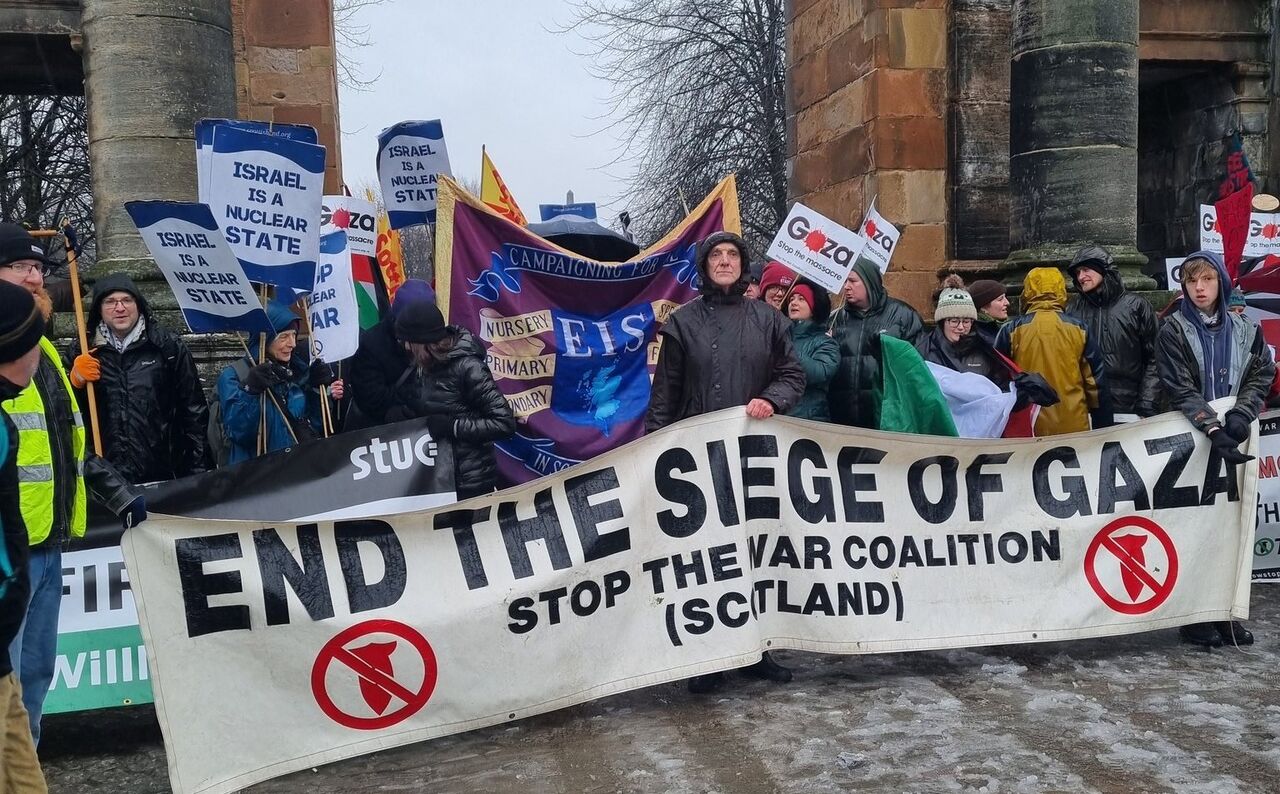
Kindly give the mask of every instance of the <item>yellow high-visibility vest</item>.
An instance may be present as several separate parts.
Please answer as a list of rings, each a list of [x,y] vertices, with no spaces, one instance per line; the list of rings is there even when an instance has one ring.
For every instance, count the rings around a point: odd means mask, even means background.
[[[54,501],[55,481],[53,455],[44,403],[34,380],[17,397],[3,403],[3,407],[17,427],[19,441],[17,464],[21,513],[26,524],[31,545],[39,544],[50,536],[54,520]],[[61,364],[57,350],[49,340],[43,337],[39,340],[42,352],[57,369],[73,409],[74,425],[71,437],[76,470],[75,498],[69,527],[72,536],[81,537],[85,534],[87,519],[86,491],[83,473],[86,438],[85,426],[69,379]]]

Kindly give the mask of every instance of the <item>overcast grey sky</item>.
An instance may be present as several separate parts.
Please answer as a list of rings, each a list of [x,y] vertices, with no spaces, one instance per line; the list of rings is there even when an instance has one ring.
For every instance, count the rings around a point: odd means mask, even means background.
[[[340,99],[344,177],[350,186],[376,181],[376,136],[381,129],[404,120],[441,118],[454,176],[478,181],[482,143],[528,218],[538,220],[538,203],[563,203],[566,189],[573,189],[576,201],[597,201],[601,221],[611,225],[625,204],[617,199],[625,194],[627,167],[621,163],[610,166],[621,146],[613,133],[590,134],[604,127],[610,85],[587,74],[588,60],[576,54],[589,48],[576,34],[551,33],[570,18],[573,4],[564,0],[390,0],[363,13],[360,21],[369,26],[370,46],[352,52],[366,78],[378,77],[367,92],[342,89]]]

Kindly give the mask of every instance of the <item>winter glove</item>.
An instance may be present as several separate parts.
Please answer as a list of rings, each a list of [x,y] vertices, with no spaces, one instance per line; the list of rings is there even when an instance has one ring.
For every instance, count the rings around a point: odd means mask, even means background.
[[[101,374],[100,362],[92,355],[97,347],[87,352],[79,354],[74,359],[70,376],[70,380],[73,386],[78,389],[85,387],[86,383],[99,381]]]
[[[1243,413],[1235,409],[1232,409],[1227,412],[1223,426],[1222,431],[1227,433],[1238,443],[1243,443],[1248,440],[1251,428],[1251,421],[1247,419]]]
[[[282,383],[288,378],[289,373],[287,369],[281,365],[271,362],[267,362],[257,365],[250,369],[246,378],[244,385],[245,390],[254,395],[260,394],[277,384]]]
[[[1091,422],[1091,429],[1098,429],[1110,427],[1115,424],[1114,418],[1114,414],[1111,410],[1103,408],[1099,408],[1090,411],[1089,414]]]
[[[1148,418],[1156,415],[1159,413],[1157,409],[1153,404],[1147,403],[1140,403],[1135,406],[1135,414],[1140,418]]]
[[[147,513],[144,496],[137,496],[127,505],[119,515],[124,529],[127,530],[137,526],[147,518]]]
[[[1017,386],[1021,408],[1028,402],[1045,407],[1056,405],[1060,400],[1058,393],[1040,374],[1032,372],[1021,372],[1014,376],[1013,381]],[[1022,400],[1025,394],[1025,402]]]
[[[333,383],[337,379],[332,367],[327,363],[317,359],[312,362],[309,369],[309,384],[313,387],[327,386]]]
[[[1231,465],[1237,465],[1254,459],[1253,457],[1242,452],[1238,449],[1240,442],[1236,441],[1227,431],[1219,429],[1209,434],[1209,438],[1214,450],[1224,461]]]
[[[453,430],[454,420],[450,417],[436,414],[427,416],[426,419],[430,434],[433,439],[440,439],[451,438],[453,435]]]

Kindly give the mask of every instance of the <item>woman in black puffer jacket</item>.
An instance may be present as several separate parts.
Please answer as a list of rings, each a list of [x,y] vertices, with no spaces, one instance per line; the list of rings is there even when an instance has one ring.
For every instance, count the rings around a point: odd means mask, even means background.
[[[434,304],[423,302],[408,306],[395,320],[396,337],[406,345],[419,368],[410,382],[416,384],[415,415],[426,417],[432,437],[451,439],[454,451],[456,492],[460,500],[492,492],[496,488],[497,468],[492,442],[512,437],[516,428],[515,419],[507,400],[498,388],[485,362],[485,352],[468,330],[455,326],[446,326],[440,311]]]

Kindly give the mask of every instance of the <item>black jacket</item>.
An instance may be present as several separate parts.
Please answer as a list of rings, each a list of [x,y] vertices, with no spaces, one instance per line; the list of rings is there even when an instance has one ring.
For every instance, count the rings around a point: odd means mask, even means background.
[[[1160,379],[1156,367],[1155,344],[1158,327],[1156,314],[1152,306],[1139,296],[1124,290],[1119,273],[1114,265],[1091,262],[1090,267],[1104,268],[1102,283],[1091,292],[1074,295],[1068,302],[1065,313],[1080,320],[1102,352],[1105,377],[1101,386],[1113,412],[1152,416],[1158,409]]]
[[[766,399],[778,414],[789,412],[799,401],[807,383],[791,339],[789,319],[762,301],[745,300],[741,294],[713,291],[676,309],[661,329],[662,343],[653,381],[650,402],[645,421],[646,432],[652,432],[680,420],[729,407],[745,405],[754,398]]]
[[[980,374],[1003,391],[1008,391],[1011,378],[1009,367],[1004,363],[991,345],[987,343],[979,333],[975,332],[963,337],[954,344],[947,340],[941,326],[936,326],[917,347],[925,360],[958,372]]]
[[[454,347],[444,360],[435,362],[425,371],[416,372],[407,382],[412,390],[411,407],[413,416],[443,416],[453,420],[452,433],[455,462],[455,484],[460,499],[491,491],[496,487],[497,469],[492,442],[509,438],[515,433],[516,425],[514,415],[505,397],[498,388],[485,362],[485,352],[468,330],[449,325],[448,330],[455,338]]]
[[[11,577],[0,585],[4,592],[0,596],[0,678],[7,675],[13,670],[8,647],[17,634],[25,617],[30,584],[28,573],[29,545],[26,527],[22,517],[17,476],[18,431],[8,414],[0,409],[8,440],[5,450],[0,452],[0,515],[0,524],[3,528],[3,542],[11,570]],[[15,398],[22,391],[0,377],[0,402]],[[0,582],[4,572],[0,571]]]
[[[101,378],[94,385],[104,456],[130,484],[168,480],[208,470],[207,445],[208,405],[193,357],[183,341],[153,320],[146,302],[127,275],[117,274],[104,278],[95,285],[94,302],[88,316],[88,327],[101,369]],[[135,295],[144,329],[140,337],[119,353],[100,331],[102,299],[115,290]],[[90,419],[85,391],[76,393],[87,425]],[[70,360],[80,353],[78,341],[72,344]]]
[[[840,363],[828,389],[831,417],[836,423],[873,429],[879,428],[879,394],[881,387],[879,334],[884,333],[918,347],[923,336],[923,324],[919,315],[908,305],[886,295],[879,270],[865,259],[858,259],[854,266],[867,288],[870,304],[864,312],[847,303],[832,316],[831,332],[840,349]]]
[[[369,426],[404,420],[414,415],[411,405],[415,397],[415,388],[408,378],[401,378],[412,365],[409,355],[394,335],[394,316],[389,315],[361,333],[359,347],[352,361],[351,376],[347,384],[356,407]]]
[[[1205,433],[1222,423],[1202,395],[1202,363],[1188,336],[1186,326],[1176,313],[1166,318],[1160,328],[1156,342],[1157,364],[1164,391],[1174,409],[1180,410],[1197,429]],[[1262,410],[1277,369],[1260,328],[1243,316],[1227,313],[1226,317],[1231,326],[1223,332],[1232,334],[1234,380],[1233,393],[1236,398],[1235,410],[1251,421],[1256,419]]]

